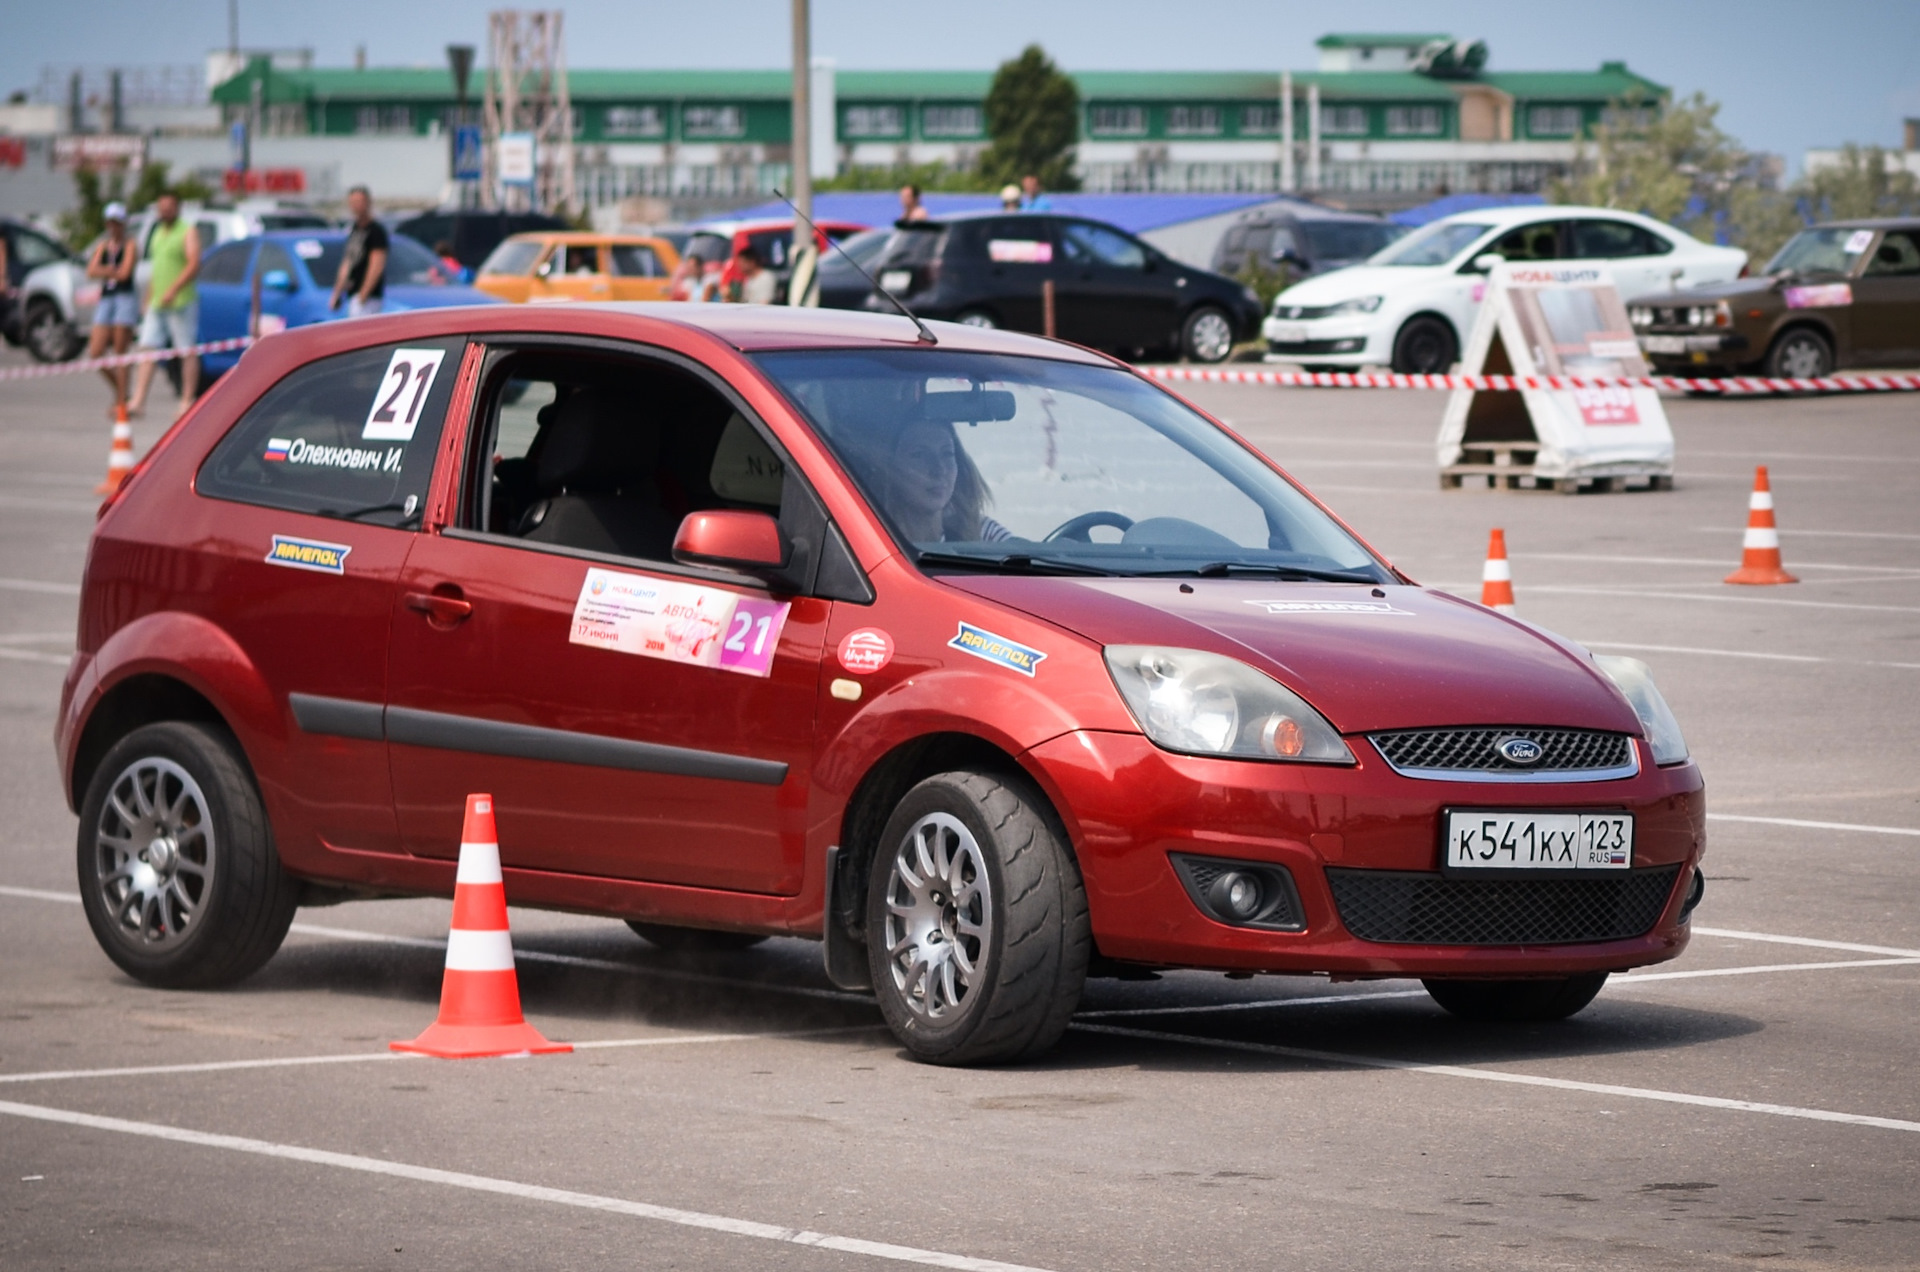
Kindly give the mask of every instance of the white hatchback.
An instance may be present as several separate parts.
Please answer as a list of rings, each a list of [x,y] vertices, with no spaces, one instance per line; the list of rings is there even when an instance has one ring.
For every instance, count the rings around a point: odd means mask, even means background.
[[[1387,365],[1400,374],[1446,372],[1456,360],[1470,330],[1485,289],[1484,269],[1475,262],[1489,253],[1514,261],[1582,259],[1606,262],[1624,300],[1649,292],[1728,281],[1740,275],[1748,259],[1745,251],[1707,244],[1652,218],[1605,208],[1534,205],[1462,213],[1438,220],[1396,242],[1363,263],[1307,280],[1280,293],[1262,327],[1269,359],[1346,371],[1365,365]]]

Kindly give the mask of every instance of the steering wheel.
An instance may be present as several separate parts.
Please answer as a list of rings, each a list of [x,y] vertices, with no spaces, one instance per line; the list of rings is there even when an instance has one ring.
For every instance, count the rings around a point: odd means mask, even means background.
[[[1116,512],[1105,510],[1094,510],[1071,518],[1044,537],[1047,542],[1066,540],[1091,543],[1090,530],[1104,526],[1116,528],[1124,532],[1132,527],[1134,523],[1132,519]]]

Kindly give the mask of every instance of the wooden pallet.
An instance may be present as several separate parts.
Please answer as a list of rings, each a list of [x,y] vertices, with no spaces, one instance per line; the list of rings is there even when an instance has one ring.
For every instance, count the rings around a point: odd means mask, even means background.
[[[1537,442],[1480,442],[1463,445],[1460,461],[1442,468],[1439,478],[1441,489],[1459,489],[1469,486],[1511,490],[1557,490],[1566,495],[1587,491],[1596,493],[1627,489],[1672,490],[1673,476],[1661,473],[1630,473],[1591,477],[1544,477],[1532,472],[1540,447]]]

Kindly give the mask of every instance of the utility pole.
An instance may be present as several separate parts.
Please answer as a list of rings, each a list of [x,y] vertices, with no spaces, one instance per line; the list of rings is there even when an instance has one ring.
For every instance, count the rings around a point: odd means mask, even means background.
[[[1320,86],[1317,81],[1309,85],[1307,102],[1308,126],[1307,185],[1310,190],[1318,192],[1321,186],[1321,107]]]
[[[809,0],[792,0],[792,50],[791,165],[790,185],[792,201],[806,220],[813,218],[811,150],[811,72]],[[792,243],[792,256],[796,259],[813,240],[812,232],[800,219],[795,220]]]
[[[1281,190],[1286,193],[1292,193],[1296,188],[1295,171],[1294,104],[1291,71],[1282,71],[1281,76],[1280,105],[1280,132],[1282,140],[1281,163]]]

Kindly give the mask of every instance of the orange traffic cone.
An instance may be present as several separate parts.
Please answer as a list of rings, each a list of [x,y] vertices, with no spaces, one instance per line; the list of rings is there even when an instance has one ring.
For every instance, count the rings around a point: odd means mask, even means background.
[[[116,406],[107,474],[102,483],[96,487],[94,493],[109,496],[118,490],[134,466],[131,427],[125,405]]]
[[[1784,572],[1775,519],[1767,466],[1757,466],[1754,488],[1750,497],[1748,523],[1743,542],[1743,557],[1741,567],[1725,579],[1723,583],[1758,585],[1797,583],[1798,579]]]
[[[1483,570],[1483,584],[1481,604],[1502,613],[1514,613],[1515,601],[1511,580],[1512,576],[1507,554],[1503,528],[1491,529],[1487,558]]]
[[[550,1042],[522,1018],[491,799],[487,794],[471,794],[466,807],[440,1009],[437,1021],[411,1042],[392,1042],[391,1049],[445,1058],[464,1058],[572,1052],[571,1044]]]

